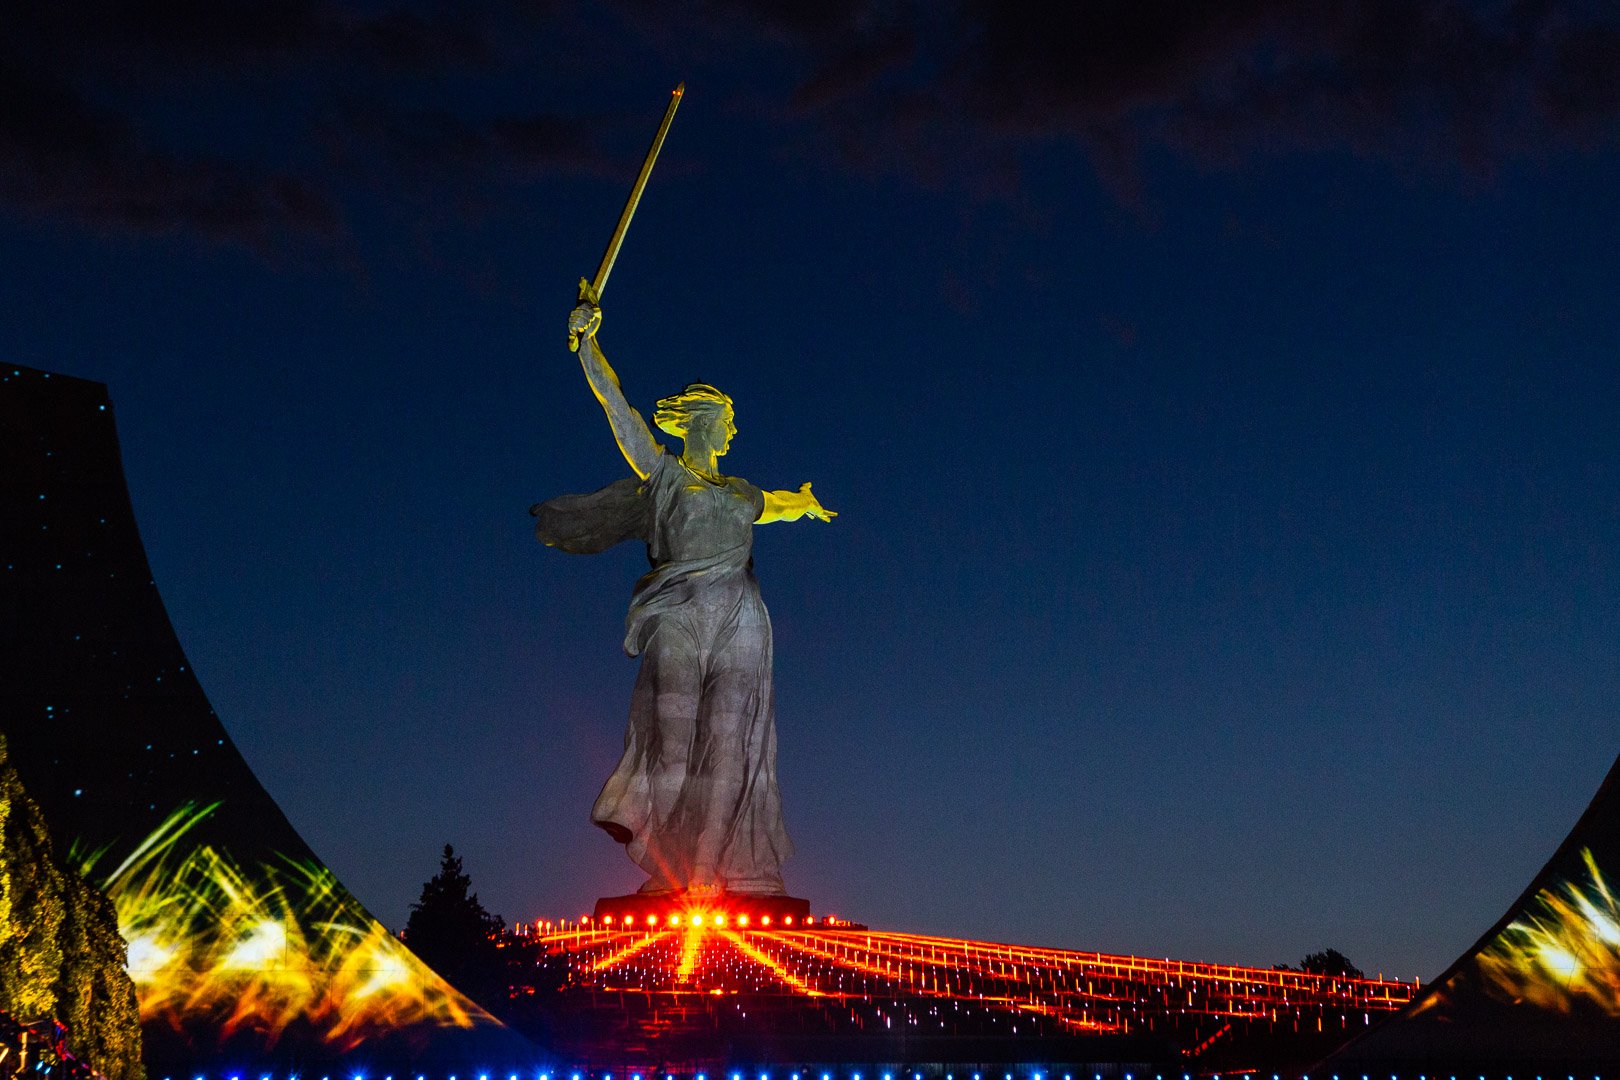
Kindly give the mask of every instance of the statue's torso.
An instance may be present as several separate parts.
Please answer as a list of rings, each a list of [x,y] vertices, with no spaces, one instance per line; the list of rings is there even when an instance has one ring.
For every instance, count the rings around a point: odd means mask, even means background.
[[[752,543],[752,527],[761,512],[764,498],[759,490],[742,478],[728,477],[717,483],[706,479],[689,470],[676,455],[665,453],[655,474],[649,480],[654,507],[652,543],[650,549],[655,565],[703,560],[725,555],[727,562],[741,568],[747,565]]]
[[[665,617],[678,617],[697,641],[727,635],[746,623],[750,634],[768,641],[769,621],[751,568],[752,527],[763,508],[763,494],[746,481],[735,477],[711,483],[686,468],[675,455],[665,453],[646,482],[643,495],[650,503],[647,527],[648,553],[653,569],[638,581],[627,616],[626,652],[637,656]]]

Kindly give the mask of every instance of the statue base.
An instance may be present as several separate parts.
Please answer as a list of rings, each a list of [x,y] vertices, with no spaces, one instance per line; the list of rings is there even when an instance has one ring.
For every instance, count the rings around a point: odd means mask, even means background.
[[[818,925],[821,921],[811,917],[809,900],[781,895],[762,895],[734,893],[691,895],[684,891],[658,894],[642,893],[597,899],[592,918],[605,926],[634,927],[710,926],[714,927],[789,928]]]

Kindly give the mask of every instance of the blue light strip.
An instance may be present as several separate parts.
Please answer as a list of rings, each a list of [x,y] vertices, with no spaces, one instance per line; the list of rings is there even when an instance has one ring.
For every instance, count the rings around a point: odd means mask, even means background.
[[[723,1080],[896,1080],[895,1066],[877,1066],[800,1064],[795,1066],[761,1069],[757,1066],[727,1068],[718,1075]],[[549,1067],[506,1073],[505,1080],[711,1080],[708,1071],[653,1070],[641,1064],[605,1069]],[[1514,1073],[1426,1073],[1332,1074],[1327,1080],[1442,1080],[1515,1080]],[[245,1080],[308,1080],[297,1072],[282,1073],[235,1070],[166,1075],[152,1080]],[[990,1080],[1066,1080],[1075,1080],[1076,1072],[1056,1072],[1064,1066],[1045,1063],[1035,1066],[1019,1066],[1008,1072],[1003,1065],[988,1073]],[[1202,1074],[1180,1073],[1180,1080],[1312,1080],[1309,1074],[1256,1074],[1251,1072]],[[900,1066],[899,1080],[957,1080],[956,1066],[930,1065]],[[1081,1080],[1139,1080],[1124,1065],[1086,1065],[1091,1074]],[[1518,1080],[1603,1080],[1603,1073],[1536,1073],[1518,1069]],[[392,1073],[379,1075],[358,1071],[338,1076],[338,1080],[400,1080]],[[410,1073],[408,1080],[458,1080],[458,1073]],[[986,1080],[984,1070],[963,1074],[973,1080]],[[469,1074],[477,1080],[491,1080],[491,1074],[483,1071]],[[51,1066],[42,1062],[34,1067],[48,1073]],[[1152,1080],[1166,1080],[1165,1073],[1155,1073]],[[318,1080],[333,1080],[332,1075],[323,1075]],[[1179,1080],[1171,1073],[1168,1080]]]

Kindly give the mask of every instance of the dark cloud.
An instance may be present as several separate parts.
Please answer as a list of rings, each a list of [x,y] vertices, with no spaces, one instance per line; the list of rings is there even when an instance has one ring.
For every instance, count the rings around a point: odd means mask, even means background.
[[[1620,97],[1620,28],[1613,26],[1593,26],[1576,35],[1568,35],[1555,46],[1548,78],[1536,86],[1536,105],[1554,128],[1584,142],[1598,141],[1611,132]]]
[[[402,7],[361,13],[316,0],[86,0],[68,5],[12,0],[6,5],[13,32],[60,63],[74,66],[114,57],[140,64],[227,69],[244,65],[329,61],[412,70],[434,70],[487,63],[493,59],[483,26],[465,10],[446,6],[424,10]]]
[[[447,171],[522,182],[560,173],[611,174],[621,165],[604,153],[598,142],[605,123],[600,118],[543,112],[471,120],[444,110],[399,110],[379,101],[348,110],[345,121],[403,166],[440,175]]]
[[[432,79],[488,75],[496,61],[494,26],[506,12],[500,5],[368,5],[364,11],[320,0],[93,0],[75,5],[0,0],[0,172],[0,206],[28,219],[74,222],[112,230],[191,235],[265,251],[327,246],[345,234],[344,200],[355,172],[411,163],[447,182],[485,176],[504,179],[601,167],[585,135],[563,118],[543,115],[489,119],[408,105]],[[375,91],[365,108],[354,106],[353,85]],[[545,5],[524,5],[524,19],[542,18]]]
[[[1614,28],[1599,20],[1574,18],[1568,5],[1516,4],[1483,9],[1453,4],[1372,4],[1351,5],[1333,15],[1288,27],[1286,33],[1267,27],[1262,47],[1246,46],[1226,61],[1232,80],[1218,91],[1205,84],[1184,87],[1163,127],[1172,141],[1203,157],[1230,161],[1270,149],[1342,147],[1372,157],[1487,173],[1516,156],[1540,153],[1577,142],[1613,140],[1620,111],[1620,52],[1595,46],[1614,37]],[[1285,57],[1285,67],[1271,72],[1256,59],[1270,54]]]
[[[1430,165],[1487,171],[1508,158],[1572,144],[1612,145],[1620,113],[1620,13],[1610,4],[1547,1],[1345,0],[1304,5],[1285,0],[1232,0],[1214,5],[1167,0],[962,0],[954,5],[908,8],[879,3],[839,8],[836,34],[822,21],[802,29],[798,48],[815,63],[793,100],[817,113],[827,134],[841,144],[845,159],[883,165],[928,178],[1001,177],[987,187],[1013,182],[1007,163],[1035,144],[1058,142],[1084,147],[1100,172],[1123,182],[1147,146],[1168,146],[1205,161],[1237,165],[1260,155],[1331,149]],[[775,25],[800,26],[796,2]]]
[[[719,42],[730,46],[779,45],[797,49],[810,44],[822,50],[864,35],[882,21],[893,21],[894,16],[883,11],[885,5],[867,0],[702,0],[672,4],[664,0],[622,0],[622,9],[628,22],[645,32],[650,32],[689,55],[708,51],[694,47],[701,41]]]
[[[814,111],[838,101],[866,95],[884,74],[908,63],[914,55],[916,44],[914,34],[903,28],[891,28],[867,41],[857,41],[854,45],[839,48],[807,79],[794,90],[789,101],[796,110]]]
[[[146,150],[123,119],[93,109],[68,86],[43,76],[32,76],[14,67],[0,74],[0,199],[28,216],[73,219],[115,229],[154,233],[190,230],[216,239],[238,241],[264,251],[276,248],[289,233],[331,240],[340,231],[337,210],[326,197],[303,180],[288,174],[248,172],[229,162],[200,158],[182,161]]]
[[[375,191],[434,199],[434,187],[497,214],[530,184],[556,174],[615,174],[630,121],[597,106],[595,88],[639,67],[644,47],[766,119],[790,151],[1015,204],[1027,195],[1021,175],[1032,150],[1068,145],[1122,193],[1136,186],[1145,150],[1164,146],[1195,160],[1235,167],[1271,155],[1342,150],[1401,163],[1485,173],[1517,155],[1614,144],[1620,110],[1620,14],[1612,4],[1569,0],[1235,0],[1194,5],[1175,0],[950,0],[932,5],[891,0],[622,0],[584,10],[525,0],[256,0],[88,0],[75,4],[0,0],[0,75],[9,90],[0,106],[0,198],[14,210],[112,226],[195,233],[257,246],[341,235],[344,200],[361,178]]]

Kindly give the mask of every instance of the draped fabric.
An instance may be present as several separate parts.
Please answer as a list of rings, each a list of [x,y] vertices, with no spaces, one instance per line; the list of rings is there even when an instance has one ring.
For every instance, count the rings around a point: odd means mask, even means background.
[[[574,554],[597,554],[620,542],[633,538],[648,539],[650,526],[648,501],[644,498],[642,481],[633,477],[617,481],[598,491],[587,495],[565,495],[531,507],[531,513],[536,519],[536,534],[543,544]]]
[[[650,875],[644,892],[719,887],[733,892],[781,893],[780,865],[793,851],[782,822],[776,775],[771,626],[752,568],[752,526],[763,508],[763,493],[740,478],[704,479],[666,452],[645,482],[622,482],[589,496],[567,496],[536,507],[537,531],[543,541],[566,551],[591,553],[633,536],[644,539],[653,568],[636,585],[626,622],[625,651],[641,658],[621,760],[593,806],[592,820],[626,846],[629,856]]]

